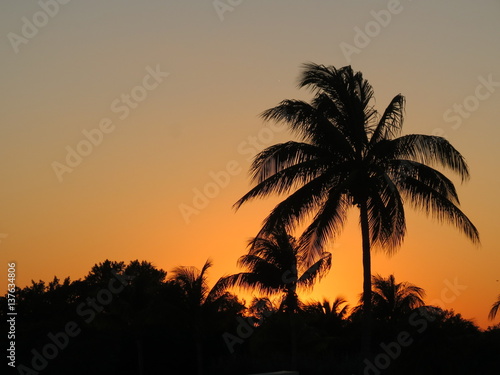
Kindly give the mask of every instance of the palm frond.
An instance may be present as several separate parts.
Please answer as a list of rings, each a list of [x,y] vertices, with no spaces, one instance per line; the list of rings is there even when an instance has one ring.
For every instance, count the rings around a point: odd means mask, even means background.
[[[496,316],[498,311],[500,308],[500,293],[497,298],[497,301],[493,304],[488,316],[489,319],[491,320],[495,319]]]
[[[319,280],[327,274],[331,267],[332,254],[328,252],[324,252],[318,260],[304,271],[298,279],[297,282],[297,286],[301,288],[309,289],[313,286],[315,281]]]
[[[368,141],[365,126],[370,124],[377,113],[368,105],[373,97],[373,90],[370,84],[365,80],[360,72],[354,73],[350,66],[346,66],[339,69],[329,66],[329,67],[312,63],[303,64],[303,71],[299,83],[299,87],[307,87],[317,94],[325,92],[341,114],[341,117],[349,120],[337,123],[343,125],[341,131],[355,146],[356,150],[361,150]]]
[[[401,94],[397,94],[392,100],[381,117],[378,124],[373,133],[370,139],[370,145],[373,145],[382,140],[393,139],[399,136],[402,128],[404,117],[405,98]]]
[[[335,125],[341,121],[341,114],[334,118],[332,116],[333,123],[320,111],[310,104],[306,102],[298,100],[284,100],[275,107],[269,109],[261,113],[261,117],[266,121],[283,122],[287,124],[291,130],[305,141],[310,142],[317,146],[324,146],[328,144],[335,147],[341,153],[348,153],[351,149],[348,141],[340,129]]]
[[[341,232],[345,223],[348,209],[351,207],[351,201],[343,191],[342,186],[336,188],[332,188],[328,194],[328,198],[323,204],[315,216],[313,220],[303,233],[299,240],[301,246],[306,252],[307,259],[312,259],[322,252],[325,244],[329,239],[336,238]]]
[[[411,283],[407,282],[396,283],[394,275],[390,274],[387,278],[377,275],[372,275],[372,302],[374,310],[379,319],[387,319],[390,321],[404,316],[414,309],[419,307],[424,306],[425,291],[421,288]]]
[[[303,168],[308,165],[303,163],[319,159],[326,156],[319,148],[308,143],[292,141],[274,145],[267,148],[258,154],[255,158],[250,169],[252,181],[260,183],[274,175],[291,167],[302,164]],[[319,174],[313,173],[312,176]],[[297,173],[300,171],[293,171]]]
[[[397,182],[404,196],[415,208],[423,210],[426,214],[430,215],[441,222],[449,222],[466,235],[473,243],[480,244],[480,239],[478,230],[466,215],[452,202],[444,195],[420,181],[413,178],[409,177],[404,180]]]
[[[304,184],[309,184],[320,175],[323,168],[318,165],[318,161],[312,160],[291,166],[269,177],[265,180],[261,182],[253,188],[232,206],[237,210],[245,203],[257,197],[265,197],[272,194],[281,194],[288,193]],[[311,186],[315,185],[314,182]]]
[[[394,160],[389,163],[388,174],[391,175],[392,179],[396,181],[405,179],[409,177],[414,178],[440,193],[454,204],[460,204],[458,194],[452,181],[439,171],[424,164],[408,160]]]
[[[207,259],[202,268],[199,275],[200,279],[205,279],[206,277],[205,275],[209,268],[213,266],[213,263],[211,259]]]
[[[332,303],[330,309],[331,313],[332,313],[341,318],[345,317],[349,309],[349,305],[346,299],[342,297],[336,297],[334,301]],[[329,304],[327,300],[324,300],[323,305],[324,306]]]
[[[227,285],[240,288],[244,290],[252,290],[269,295],[283,290],[282,286],[274,276],[275,273],[256,272],[252,270],[251,272],[243,272],[232,275],[225,277]]]
[[[292,232],[297,224],[298,226],[307,213],[313,212],[325,202],[326,198],[326,192],[330,186],[336,182],[335,177],[328,173],[324,173],[303,186],[290,195],[275,207],[271,212],[264,220],[263,226],[258,236],[271,232],[277,226],[283,226],[287,232]]]
[[[462,155],[444,138],[436,136],[432,136],[419,134],[412,134],[399,137],[389,142],[392,152],[391,159],[407,159],[419,162],[430,166],[439,165],[448,168],[459,175],[463,182],[469,178],[469,170],[466,162]]]
[[[370,230],[371,244],[383,250],[391,256],[401,245],[406,233],[406,226],[405,213],[402,199],[396,186],[389,176],[385,175],[373,179],[372,188],[367,200],[368,218],[368,223]]]
[[[232,286],[229,280],[225,277],[221,277],[214,285],[210,290],[207,295],[205,299],[205,302],[211,303],[216,301],[223,297],[227,294],[227,290]]]

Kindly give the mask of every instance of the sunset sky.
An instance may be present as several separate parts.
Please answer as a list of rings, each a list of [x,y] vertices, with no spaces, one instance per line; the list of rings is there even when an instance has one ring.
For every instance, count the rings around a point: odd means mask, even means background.
[[[134,259],[146,260],[168,271],[179,265],[201,266],[209,256],[215,263],[209,274],[212,283],[222,275],[237,272],[236,261],[245,252],[247,240],[258,232],[261,222],[280,198],[256,201],[235,212],[231,207],[251,186],[247,173],[253,156],[266,146],[291,139],[290,132],[263,122],[257,115],[284,99],[309,99],[311,94],[296,87],[302,63],[311,62],[339,67],[350,64],[374,86],[377,108],[381,113],[395,94],[402,93],[407,99],[404,133],[443,134],[467,158],[471,171],[471,181],[457,186],[463,210],[480,230],[481,246],[475,246],[457,230],[407,208],[408,234],[401,250],[393,256],[374,254],[372,272],[413,283],[427,290],[426,302],[457,311],[486,329],[488,312],[500,291],[499,204],[500,70],[500,1],[465,1],[334,1],[262,0],[134,1],[4,0],[0,6],[1,55],[0,128],[0,265],[7,285],[7,262],[17,261],[17,284],[22,288],[34,280],[85,276],[92,266],[107,259],[127,262]],[[341,237],[327,248],[334,254],[331,272],[304,300],[343,296],[355,305],[362,288],[361,237],[355,208]]]

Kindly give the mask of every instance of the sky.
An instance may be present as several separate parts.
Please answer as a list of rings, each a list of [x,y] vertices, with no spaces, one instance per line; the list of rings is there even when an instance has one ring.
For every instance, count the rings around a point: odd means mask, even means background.
[[[44,0],[28,2],[4,0],[0,6],[0,101],[0,265],[7,285],[7,263],[16,262],[17,286],[24,287],[32,281],[84,277],[93,265],[107,259],[119,261],[146,260],[167,271],[181,265],[201,267],[208,257],[215,263],[208,274],[212,283],[224,275],[239,272],[235,261],[245,253],[247,241],[257,234],[263,219],[281,197],[251,202],[236,212],[231,206],[251,188],[248,171],[253,156],[267,146],[292,139],[287,129],[262,122],[258,114],[285,99],[309,99],[311,94],[296,87],[302,63],[311,62],[338,67],[349,65],[362,73],[375,89],[376,107],[381,113],[395,95],[402,93],[407,99],[404,134],[414,133],[443,135],[464,155],[471,169],[471,179],[463,185],[456,179],[462,209],[480,230],[481,246],[475,246],[450,225],[442,225],[420,213],[407,209],[408,234],[401,249],[392,257],[375,252],[371,271],[386,276],[394,272],[396,280],[414,283],[427,291],[426,302],[459,312],[484,328],[496,322],[487,321],[488,311],[500,292],[500,252],[498,248],[498,190],[500,70],[500,4],[499,0],[469,1],[396,1],[200,0],[196,1],[122,0],[96,1]],[[353,208],[344,233],[326,248],[334,254],[331,271],[312,291],[301,295],[304,300],[344,297],[354,306],[362,289],[361,240],[357,214]]]

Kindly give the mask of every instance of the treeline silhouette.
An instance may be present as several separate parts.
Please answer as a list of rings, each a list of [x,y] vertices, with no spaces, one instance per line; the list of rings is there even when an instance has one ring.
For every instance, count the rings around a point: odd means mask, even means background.
[[[304,302],[286,288],[279,292],[260,296],[246,303],[227,287],[235,277],[220,278],[211,289],[207,274],[212,263],[208,260],[200,270],[194,267],[177,267],[168,273],[146,261],[118,262],[107,260],[94,266],[82,280],[55,279],[47,283],[40,281],[17,291],[16,359],[17,373],[28,374],[247,374],[296,368],[302,374],[497,374],[500,367],[500,324],[484,331],[455,312],[425,305],[423,289],[409,283],[396,281],[393,274],[385,278],[376,274],[372,281],[373,337],[371,361],[362,358],[359,350],[362,334],[362,304],[350,308],[344,300]],[[7,321],[7,294],[0,302],[2,321]],[[287,272],[286,276],[292,283],[297,280]]]

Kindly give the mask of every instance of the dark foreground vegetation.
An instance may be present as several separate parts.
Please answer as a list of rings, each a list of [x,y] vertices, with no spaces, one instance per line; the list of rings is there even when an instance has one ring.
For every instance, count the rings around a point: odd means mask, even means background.
[[[289,308],[289,297],[274,302],[267,298],[254,299],[247,304],[226,289],[224,279],[219,280],[211,290],[206,283],[210,261],[200,270],[189,267],[178,267],[168,274],[147,262],[134,261],[129,263],[106,261],[94,266],[84,280],[55,279],[47,284],[41,281],[17,291],[16,364],[18,374],[246,374],[295,368],[302,374],[498,374],[500,370],[500,325],[484,331],[455,312],[422,305],[423,290],[408,283],[396,283],[393,277],[374,277],[372,357],[368,361],[360,355],[362,305],[350,309],[343,300],[302,303],[298,298],[295,308]],[[3,325],[6,321],[6,300],[3,296],[0,302]]]

